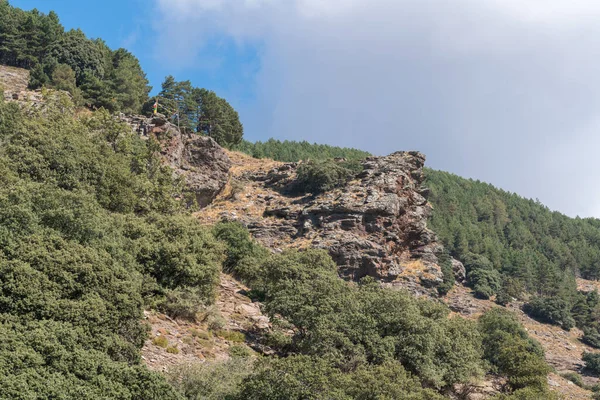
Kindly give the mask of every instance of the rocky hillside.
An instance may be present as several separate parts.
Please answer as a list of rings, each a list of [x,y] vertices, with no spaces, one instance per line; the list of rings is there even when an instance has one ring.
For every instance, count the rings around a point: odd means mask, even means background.
[[[294,183],[298,164],[255,160],[237,153],[229,153],[233,163],[229,188],[197,216],[205,223],[212,223],[220,219],[240,220],[262,244],[273,249],[313,247],[327,249],[338,266],[342,277],[356,280],[368,275],[376,278],[392,286],[405,286],[417,291],[425,291],[440,282],[442,277],[436,254],[441,248],[434,234],[427,227],[426,222],[430,209],[421,187],[424,156],[416,152],[398,152],[386,157],[370,157],[363,162],[363,172],[345,186],[319,195],[294,195],[289,189]]]
[[[363,171],[344,186],[319,195],[301,194],[290,189],[295,183],[299,164],[254,159],[239,153],[226,151],[209,138],[182,132],[163,117],[120,116],[143,138],[157,137],[163,160],[183,182],[190,197],[202,208],[195,215],[202,224],[212,224],[224,219],[241,221],[258,241],[275,252],[288,248],[325,248],[337,264],[341,276],[350,280],[372,275],[388,287],[405,287],[418,294],[434,295],[436,286],[443,278],[437,255],[442,249],[435,234],[426,226],[431,207],[426,200],[427,191],[422,188],[424,156],[416,152],[398,152],[385,157],[370,157],[362,163]],[[147,365],[152,369],[164,371],[181,364],[228,358],[232,351],[246,351],[250,347],[263,351],[252,339],[270,329],[269,321],[261,312],[260,305],[245,296],[246,288],[229,276],[222,275],[216,304],[204,318],[195,323],[172,319],[160,313],[145,313],[153,333],[144,346],[142,354]],[[581,334],[577,329],[566,332],[557,327],[541,324],[525,316],[514,304],[510,309],[517,314],[531,336],[540,341],[546,352],[546,360],[559,372],[581,372],[581,351],[593,351],[578,341]],[[445,299],[452,310],[467,318],[474,318],[487,309],[498,306],[489,301],[475,299],[469,289],[459,284]],[[587,398],[590,394],[553,373],[549,379],[550,387],[568,398],[579,399]],[[496,391],[493,382],[486,382],[478,393],[468,398],[476,399]],[[455,263],[458,281],[464,276],[464,271],[459,263]],[[581,288],[594,287],[592,282],[580,281]],[[586,377],[586,384],[596,383],[594,378]],[[7,100],[19,100],[10,95]]]
[[[186,186],[203,210],[196,215],[206,224],[226,220],[241,221],[263,245],[276,251],[287,247],[300,248],[309,247],[327,249],[339,268],[341,277],[356,280],[369,275],[390,285],[410,287],[415,291],[426,291],[443,281],[436,254],[442,249],[433,232],[427,228],[427,221],[431,208],[421,187],[425,157],[419,152],[398,152],[385,157],[371,157],[362,162],[363,171],[345,186],[319,195],[305,194],[299,195],[290,189],[295,183],[297,163],[280,163],[253,159],[239,153],[225,151],[210,138],[191,134],[181,134],[175,125],[158,116],[154,118],[126,117],[121,118],[143,137],[151,135],[159,139],[164,160],[174,169],[174,173],[184,179]]]

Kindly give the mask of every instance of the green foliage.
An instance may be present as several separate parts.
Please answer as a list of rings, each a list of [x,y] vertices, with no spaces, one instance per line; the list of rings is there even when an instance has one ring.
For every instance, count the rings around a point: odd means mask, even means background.
[[[571,372],[567,373],[561,374],[562,377],[572,382],[578,386],[584,388],[585,386],[582,376],[579,374],[574,372]]]
[[[270,139],[265,142],[258,141],[254,143],[244,140],[232,149],[240,151],[256,158],[269,158],[277,161],[290,162],[298,162],[303,160],[322,161],[337,158],[341,158],[349,160],[360,160],[370,156],[371,154],[367,152],[351,148],[345,148],[313,143],[312,144],[306,141],[281,141],[274,139]]]
[[[522,283],[519,279],[507,276],[502,276],[502,282],[500,288],[497,293],[496,302],[501,305],[505,305],[511,302],[516,299],[518,300],[522,297],[524,290]]]
[[[492,400],[537,400],[541,399],[550,400],[559,400],[561,397],[556,393],[550,391],[546,389],[542,390],[534,388],[526,388],[517,390],[512,393],[508,394],[501,394],[493,397]]]
[[[59,90],[67,91],[73,96],[73,100],[76,105],[83,105],[83,98],[80,90],[76,84],[76,79],[74,71],[68,65],[64,64],[59,64],[54,70],[52,74],[51,81],[51,86]]]
[[[528,337],[527,333],[513,314],[502,309],[492,309],[482,316],[479,321],[479,326],[483,336],[484,358],[490,362],[496,372],[507,377],[510,388],[516,390],[525,388],[542,391],[547,391],[546,375],[551,371],[544,359],[543,351],[539,343]]]
[[[328,360],[316,357],[304,356],[294,356],[283,359],[267,360],[259,364],[256,372],[242,382],[240,393],[233,399],[262,400],[277,400],[326,399],[346,400],[357,399],[387,399],[430,400],[443,399],[440,395],[430,389],[423,389],[418,380],[413,377],[397,363],[387,363],[377,366],[362,366],[351,372],[343,372]]]
[[[47,100],[44,109],[23,115],[15,105],[0,103],[0,140],[3,145],[0,161],[0,332],[4,339],[0,344],[0,382],[3,398],[176,399],[181,397],[159,376],[139,365],[139,350],[147,336],[147,327],[142,322],[142,306],[161,302],[173,291],[193,291],[197,304],[211,303],[225,249],[208,229],[202,228],[188,215],[182,214],[183,207],[175,198],[182,188],[172,180],[170,171],[162,167],[156,153],[156,143],[143,140],[103,112],[87,118],[75,119],[68,99]]]
[[[211,137],[222,146],[230,148],[237,145],[242,141],[243,133],[243,128],[237,112],[226,100],[218,96],[212,91],[206,89],[193,87],[190,81],[175,81],[174,76],[167,76],[162,84],[162,89],[158,95],[159,103],[158,111],[178,121],[180,127],[189,131],[204,134]],[[144,111],[149,112],[154,101],[153,99],[144,105]]]
[[[197,119],[197,126],[196,131],[203,133],[211,137],[218,143],[223,146],[230,148],[237,145],[242,141],[243,133],[243,127],[239,120],[239,116],[237,112],[226,100],[217,96],[213,91],[209,91],[205,89],[194,89],[193,96],[199,109],[199,115]]]
[[[31,70],[30,88],[36,88],[44,85],[71,92],[76,104],[81,105],[84,99],[88,105],[98,108],[103,107],[110,111],[121,111],[127,113],[139,112],[149,93],[148,81],[137,60],[132,54],[123,49],[111,51],[102,40],[89,40],[80,29],[65,32],[56,13],[43,14],[36,10],[26,11],[13,7],[3,0],[0,4],[0,64],[26,68]]]
[[[253,353],[251,349],[246,346],[240,345],[233,345],[235,346],[231,346],[228,350],[229,355],[234,358],[246,358],[251,357]]]
[[[578,293],[575,278],[576,274],[588,279],[598,279],[600,275],[600,220],[595,219],[570,218],[557,212],[552,212],[537,201],[528,200],[478,181],[468,180],[443,172],[426,170],[427,184],[430,188],[429,200],[434,210],[429,224],[438,235],[452,256],[462,261],[467,269],[469,282],[478,297],[488,298],[496,293],[498,303],[505,304],[514,299],[537,297],[528,308],[542,320],[560,325],[568,329],[575,324],[586,332],[585,340],[589,343],[597,343],[600,336],[598,324],[598,303],[586,300],[584,295]]]
[[[216,332],[217,336],[221,337],[226,340],[238,343],[243,343],[245,340],[245,335],[241,332],[225,330],[220,330]]]
[[[469,282],[472,286],[476,297],[488,299],[497,292],[500,286],[500,275],[497,270],[495,270],[491,262],[484,256],[473,254],[467,254],[465,257],[465,263],[464,263],[467,273],[467,277]]]
[[[571,316],[571,312],[568,304],[562,298],[544,297],[536,297],[524,305],[523,310],[530,316],[542,322],[548,323],[561,326],[564,330],[569,330],[575,326],[575,322]]]
[[[437,287],[438,293],[441,295],[445,295],[451,290],[455,283],[455,279],[450,256],[446,252],[442,252],[444,253],[438,255],[439,264],[443,275],[443,283]]]
[[[598,330],[598,325],[594,325],[590,327],[585,327],[583,330],[584,334],[582,338],[582,341],[587,344],[595,348],[600,348],[600,333]]]
[[[316,162],[305,162],[300,165],[297,170],[296,190],[300,192],[314,194],[324,192],[344,185],[358,174],[363,167],[358,162],[337,162],[333,160],[327,160]]]
[[[256,281],[265,293],[265,309],[274,320],[281,316],[295,326],[295,334],[287,350],[308,355],[331,356],[340,368],[351,369],[358,365],[377,364],[394,361],[399,362],[430,385],[440,387],[466,381],[482,372],[479,334],[470,322],[457,319],[448,319],[448,309],[441,305],[415,299],[406,292],[381,289],[374,281],[366,279],[358,286],[350,285],[338,278],[335,264],[325,252],[312,250],[303,252],[292,251],[271,257],[264,262],[264,267]]]
[[[600,354],[598,353],[590,353],[584,352],[582,358],[585,363],[585,367],[588,371],[597,376],[600,375]]]
[[[238,222],[222,222],[215,225],[213,231],[215,237],[225,243],[227,257],[223,265],[225,271],[233,274],[251,286],[256,286],[256,282],[260,275],[261,265],[264,260],[269,256],[269,252],[263,247],[257,244],[251,237],[247,229]]]
[[[196,363],[192,365],[182,365],[171,368],[168,374],[168,379],[171,384],[189,400],[231,400],[239,394],[242,382],[251,372],[253,368],[253,362],[247,358],[236,357],[227,361],[204,363]]]
[[[161,335],[154,338],[152,341],[153,344],[159,347],[165,348],[165,350],[168,346],[168,339],[164,336]]]

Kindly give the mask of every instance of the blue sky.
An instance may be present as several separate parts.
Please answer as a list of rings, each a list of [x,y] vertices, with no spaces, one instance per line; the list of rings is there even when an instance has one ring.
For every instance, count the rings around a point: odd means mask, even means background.
[[[193,63],[182,64],[172,59],[169,50],[171,43],[159,40],[167,29],[168,21],[161,21],[160,11],[154,1],[130,0],[79,1],[75,0],[10,0],[11,5],[28,10],[34,8],[46,13],[52,10],[57,12],[65,29],[81,28],[89,38],[103,38],[112,49],[124,47],[137,56],[153,87],[153,94],[158,91],[165,76],[172,75],[179,80],[191,80],[194,85],[214,90],[226,98],[237,108],[253,100],[254,94],[252,82],[258,63],[257,55],[258,47],[254,45],[237,46],[226,37],[220,37],[205,47]],[[186,38],[180,37],[177,42],[185,42]]]
[[[166,74],[214,90],[238,109],[248,140],[293,139],[360,148],[381,156],[399,150],[419,150],[426,154],[428,166],[481,180],[539,201],[572,216],[600,216],[600,87],[600,3],[596,0],[293,0],[136,0],[86,2],[71,0],[10,0],[13,5],[27,9],[56,10],[66,28],[81,27],[88,36],[104,38],[112,48],[126,47],[138,57],[156,91]]]

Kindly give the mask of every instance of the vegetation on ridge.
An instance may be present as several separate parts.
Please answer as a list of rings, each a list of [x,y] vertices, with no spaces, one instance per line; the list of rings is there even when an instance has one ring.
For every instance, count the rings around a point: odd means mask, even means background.
[[[312,143],[305,141],[295,141],[270,139],[264,142],[258,141],[254,143],[244,140],[232,149],[248,154],[255,158],[267,158],[284,162],[297,162],[305,160],[318,161],[325,161],[337,158],[347,159],[348,161],[355,160],[360,160],[370,156],[372,154],[361,150],[350,148],[345,148],[327,145]]]
[[[11,6],[7,0],[0,0],[0,64],[30,69],[30,88],[49,87],[70,92],[76,105],[85,105],[94,109],[104,108],[109,111],[136,114],[144,111],[148,116],[152,111],[154,100],[148,98],[151,88],[137,58],[124,48],[111,50],[102,39],[89,39],[80,29],[65,31],[56,13],[43,14],[37,10],[25,11]],[[170,76],[165,79],[160,94],[159,111],[170,117],[178,113],[183,128],[213,137],[222,146],[232,146],[240,143],[243,135],[243,128],[237,113],[225,99],[219,97],[212,91],[192,87],[189,81],[177,82]]]
[[[576,325],[585,331],[584,341],[596,347],[600,345],[600,325],[597,317],[600,312],[600,302],[597,293],[584,294],[577,291],[575,276],[581,276],[588,279],[598,279],[600,275],[600,220],[592,219],[570,218],[558,212],[552,212],[540,203],[497,189],[491,185],[477,181],[469,180],[444,172],[427,170],[427,185],[431,191],[429,199],[434,209],[429,226],[436,232],[451,255],[460,260],[466,265],[468,283],[474,288],[476,295],[486,299],[495,296],[499,303],[504,304],[514,299],[530,301],[523,309],[536,319],[568,329]]]

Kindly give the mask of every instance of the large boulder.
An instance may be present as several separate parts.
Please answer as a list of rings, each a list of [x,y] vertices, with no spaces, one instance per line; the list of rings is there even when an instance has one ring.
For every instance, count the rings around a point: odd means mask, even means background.
[[[184,142],[181,166],[178,171],[185,178],[186,188],[195,195],[197,203],[202,207],[204,207],[211,203],[214,199],[224,188],[228,180],[228,174],[231,167],[231,161],[221,146],[216,143],[212,138],[204,136],[194,135],[190,135]]]
[[[182,132],[177,126],[168,121],[165,116],[159,114],[150,118],[142,116],[121,116],[121,120],[127,123],[143,138],[147,139],[151,137],[157,139],[161,147],[161,155],[165,163],[173,168],[174,175],[183,178],[186,191],[192,194],[200,207],[205,207],[212,202],[217,195],[222,191],[227,184],[231,162],[224,149],[211,138],[191,133]]]

